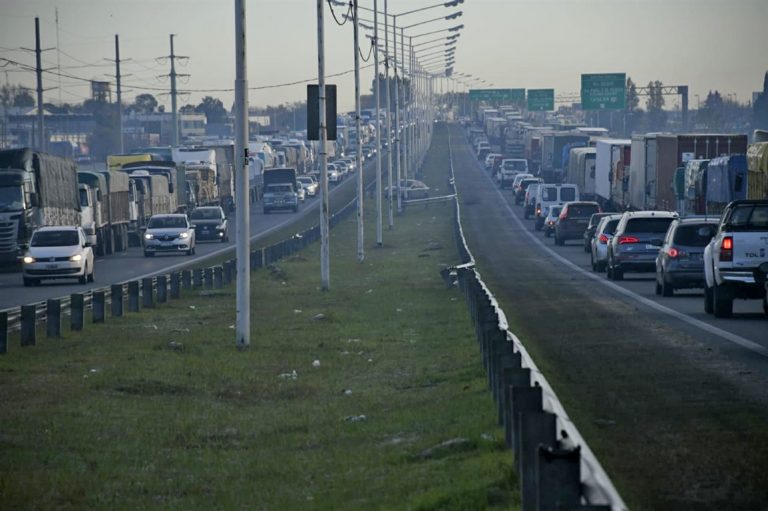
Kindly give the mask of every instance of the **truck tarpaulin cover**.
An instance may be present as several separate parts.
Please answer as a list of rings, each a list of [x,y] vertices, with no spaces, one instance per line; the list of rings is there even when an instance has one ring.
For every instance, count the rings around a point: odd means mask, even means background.
[[[707,168],[707,202],[727,203],[733,200],[746,199],[746,175],[747,169],[746,160],[746,156],[742,154],[733,155],[715,158],[710,161]]]
[[[16,169],[45,174],[45,179],[37,179],[38,191],[40,199],[40,204],[46,207],[69,209],[74,207],[79,211],[79,200],[77,170],[74,161],[36,152],[29,148],[0,151],[0,169]]]

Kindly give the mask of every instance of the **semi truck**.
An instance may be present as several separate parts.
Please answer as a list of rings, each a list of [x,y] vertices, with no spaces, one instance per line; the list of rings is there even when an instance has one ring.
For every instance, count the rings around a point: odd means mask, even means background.
[[[570,150],[569,162],[566,174],[566,182],[576,184],[581,192],[581,196],[582,200],[593,200],[595,195],[595,176],[596,154],[596,148],[590,147],[579,147]]]
[[[710,159],[720,156],[747,153],[747,136],[739,134],[674,134],[652,133],[633,137],[632,142],[632,159],[629,184],[630,202],[631,208],[640,210],[651,209],[674,211],[678,202],[672,185],[677,169],[683,167],[690,159]]]
[[[595,197],[602,207],[610,206],[609,209],[617,209],[613,202],[612,192],[613,184],[617,179],[615,175],[616,162],[614,158],[618,159],[621,153],[620,149],[614,152],[615,149],[631,147],[631,140],[623,139],[598,139],[596,143],[595,189]]]
[[[183,167],[186,180],[190,183],[190,187],[193,191],[199,205],[219,205],[218,177],[215,151],[210,148],[173,148],[173,161]]]
[[[0,264],[16,264],[27,248],[33,231],[43,225],[62,226],[66,225],[77,226],[81,225],[81,215],[76,166],[74,161],[38,152],[30,148],[0,150]]]
[[[131,216],[131,184],[129,178],[124,172],[107,170],[100,172],[79,170],[78,176],[82,221],[83,228],[96,255],[101,256],[127,250],[128,244],[128,232]]]
[[[589,145],[589,135],[576,132],[543,132],[541,146],[541,167],[538,176],[543,178],[545,182],[552,183],[558,183],[562,181],[565,174],[565,155],[569,154],[569,149],[577,147],[585,147]]]
[[[747,153],[747,163],[748,169],[747,182],[748,190],[747,197],[750,199],[768,199],[768,142],[758,142],[749,146]]]

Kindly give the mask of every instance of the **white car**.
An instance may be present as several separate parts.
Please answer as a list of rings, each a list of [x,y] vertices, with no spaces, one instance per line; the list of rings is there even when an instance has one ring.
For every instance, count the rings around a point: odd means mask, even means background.
[[[331,183],[336,183],[340,182],[342,178],[342,174],[337,168],[335,163],[328,163],[327,171],[328,181]]]
[[[604,271],[607,263],[608,253],[608,246],[622,215],[616,214],[601,218],[596,228],[594,236],[590,242],[591,262],[592,270],[600,273]]]
[[[94,257],[91,244],[87,242],[86,235],[81,227],[73,226],[50,226],[37,229],[30,240],[30,246],[22,260],[23,282],[25,286],[38,285],[42,279],[53,279],[76,278],[81,285],[94,280]]]
[[[313,177],[307,175],[297,177],[297,181],[304,190],[307,197],[316,197],[318,189],[318,184]]]
[[[143,237],[144,241],[144,257],[151,257],[160,252],[183,252],[187,255],[193,255],[196,250],[196,242],[195,231],[186,214],[161,214],[152,216],[149,221]]]

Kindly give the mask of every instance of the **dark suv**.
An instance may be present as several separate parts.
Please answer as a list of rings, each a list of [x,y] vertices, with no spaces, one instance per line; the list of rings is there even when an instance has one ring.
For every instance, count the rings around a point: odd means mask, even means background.
[[[670,225],[677,217],[677,213],[662,211],[640,211],[624,213],[608,246],[608,258],[606,268],[607,277],[612,280],[622,280],[625,272],[646,272],[655,271],[656,259],[662,241],[665,236]]]
[[[554,233],[556,245],[564,245],[565,241],[576,239],[582,239],[591,217],[595,214],[601,212],[599,204],[595,202],[587,201],[580,201],[576,202],[567,202],[563,208],[556,223]]]
[[[717,231],[718,219],[690,218],[685,218],[673,221],[660,248],[656,261],[656,294],[668,297],[673,295],[675,289],[688,288],[703,288],[705,282],[703,256],[704,249]]]

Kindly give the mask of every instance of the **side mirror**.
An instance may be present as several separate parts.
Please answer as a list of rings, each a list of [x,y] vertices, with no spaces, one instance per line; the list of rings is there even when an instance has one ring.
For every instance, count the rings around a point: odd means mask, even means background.
[[[655,238],[650,241],[650,244],[656,247],[661,247],[663,244],[663,240],[662,240],[658,238]]]
[[[83,245],[83,247],[91,247],[94,245],[90,242],[86,241]]]
[[[33,207],[39,207],[39,195],[36,193],[30,193],[29,198],[30,206]]]

